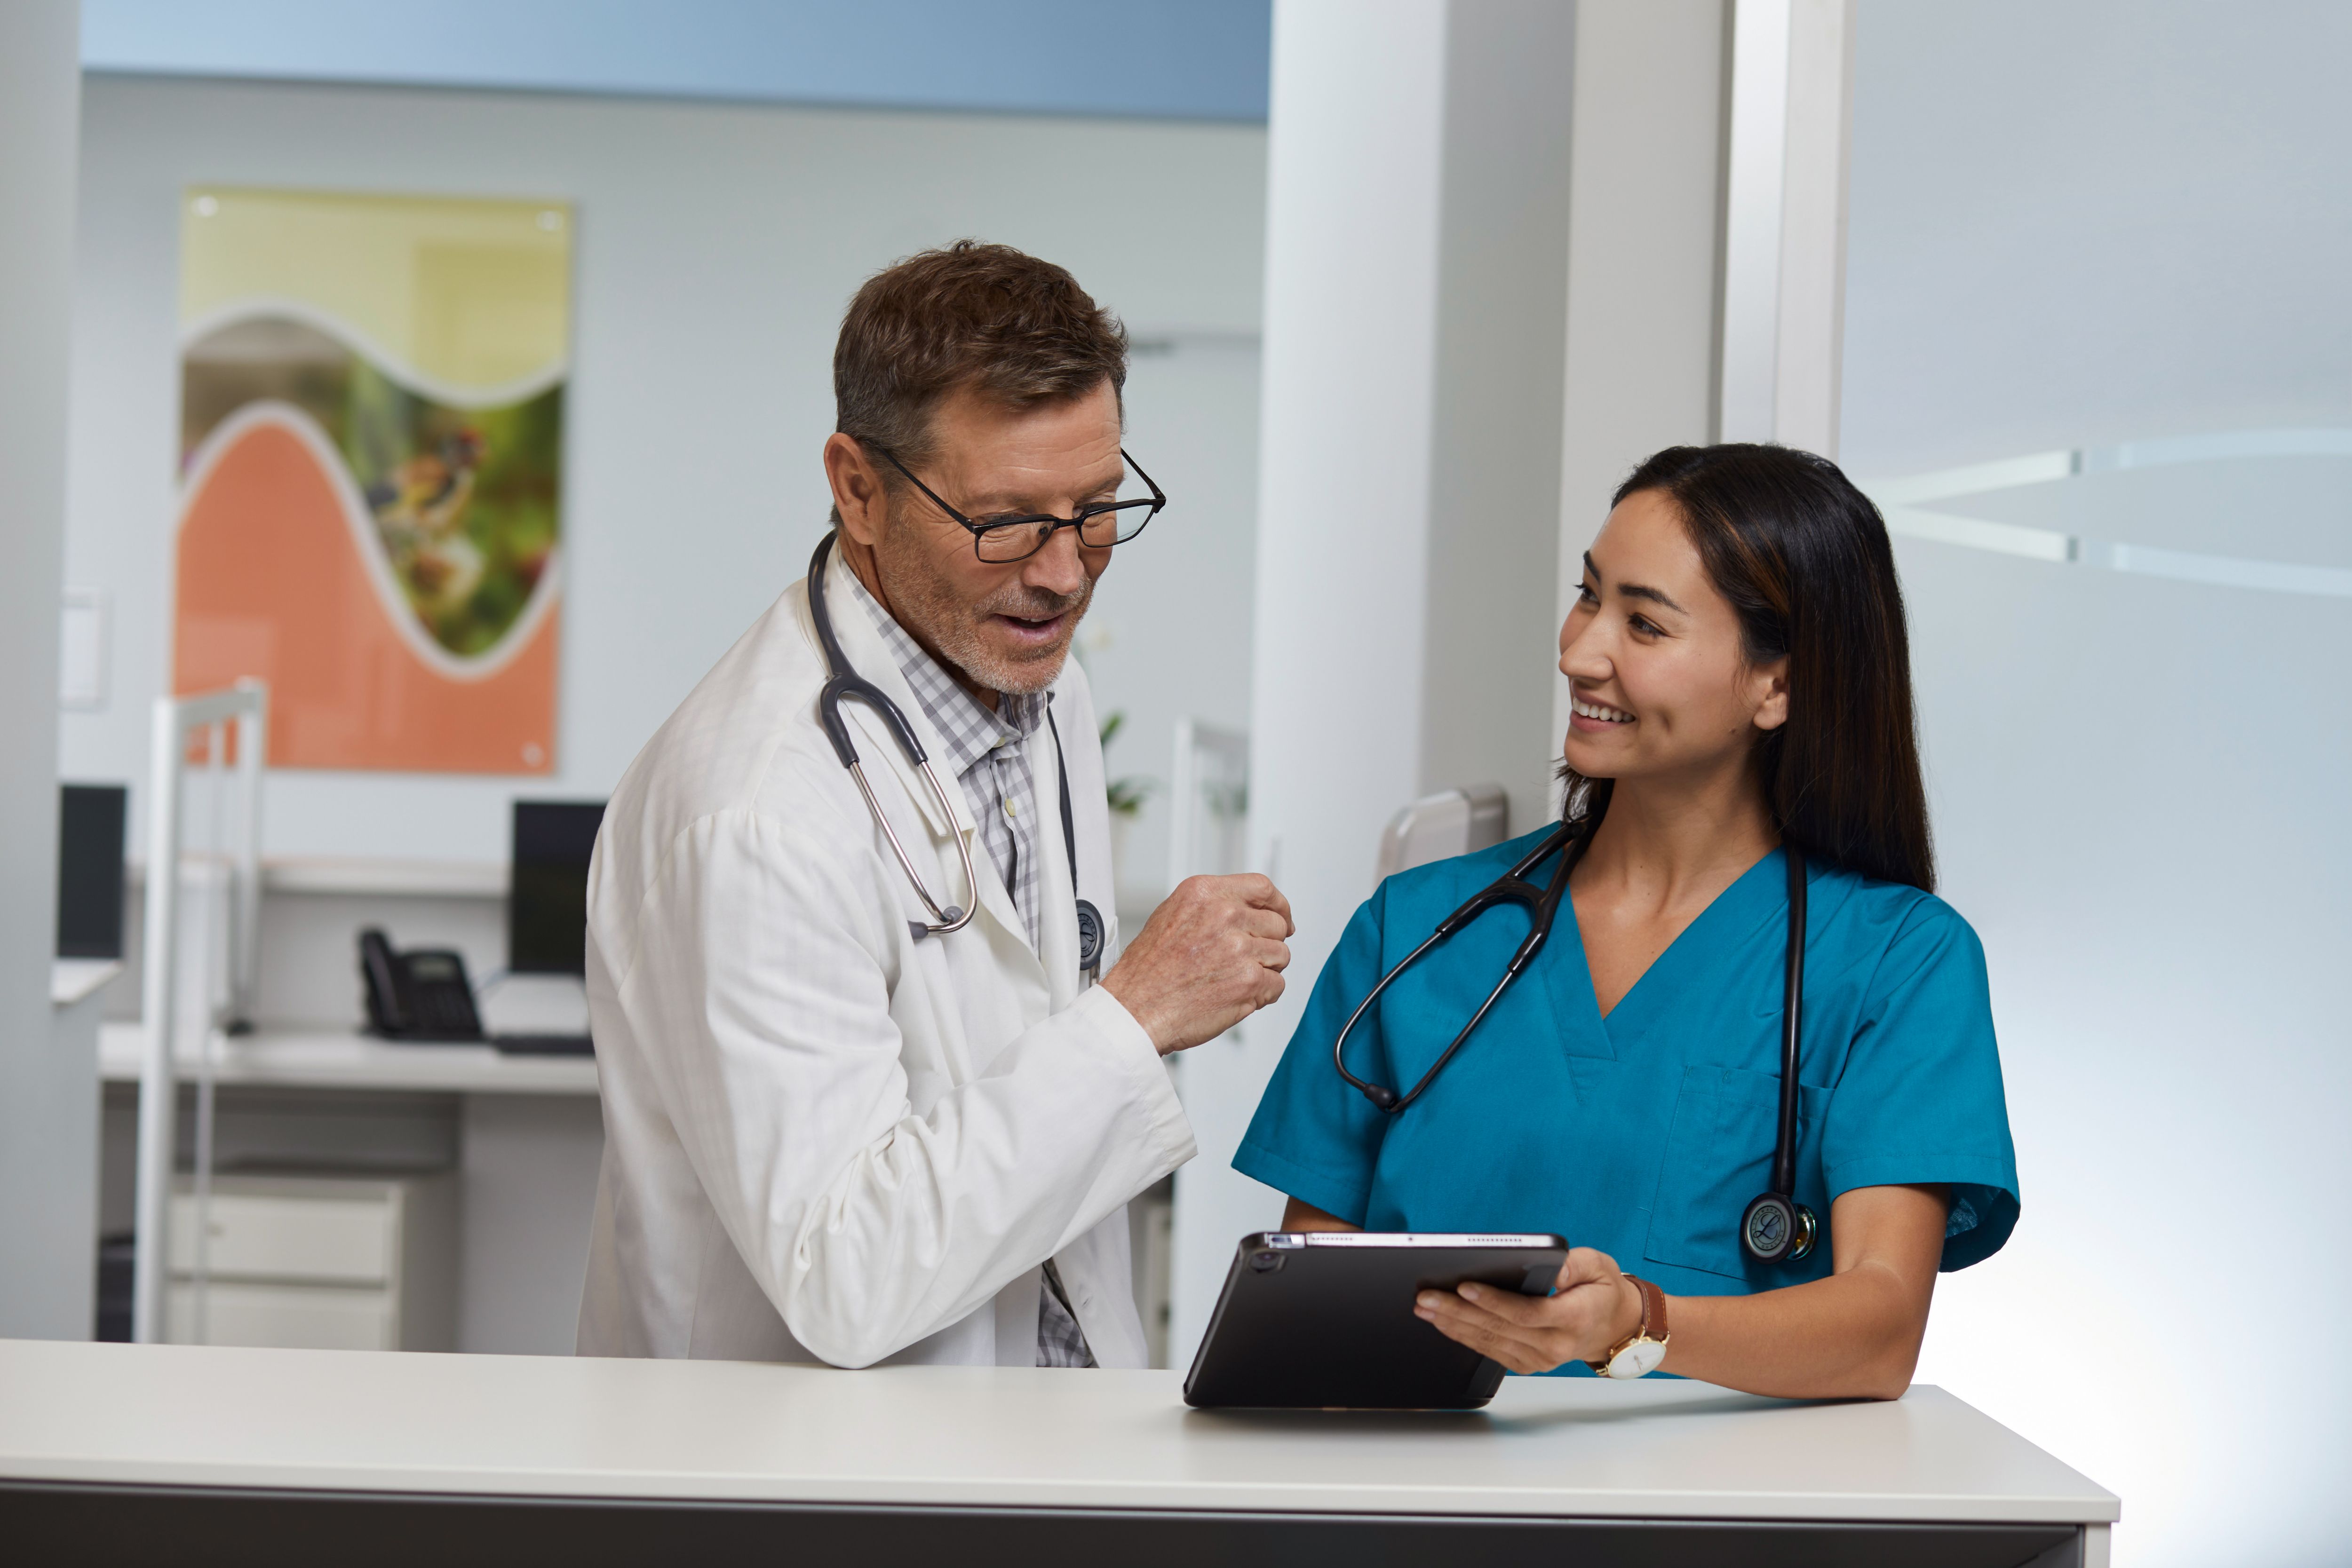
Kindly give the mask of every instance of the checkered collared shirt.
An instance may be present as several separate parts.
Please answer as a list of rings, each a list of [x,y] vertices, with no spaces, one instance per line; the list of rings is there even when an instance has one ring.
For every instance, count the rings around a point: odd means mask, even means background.
[[[994,713],[982,705],[881,607],[853,575],[856,593],[946,748],[948,770],[959,779],[986,852],[1011,895],[1034,952],[1040,942],[1040,880],[1035,852],[1035,801],[1025,743],[1046,715],[1047,694],[1001,694]]]
[[[1049,694],[1000,694],[996,712],[985,708],[910,636],[852,575],[852,586],[947,750],[946,761],[962,788],[985,852],[1011,894],[1034,952],[1040,942],[1040,879],[1035,851],[1037,812],[1025,742],[1045,717]],[[1044,1264],[1035,1365],[1087,1367],[1097,1364],[1073,1312],[1054,1261]]]

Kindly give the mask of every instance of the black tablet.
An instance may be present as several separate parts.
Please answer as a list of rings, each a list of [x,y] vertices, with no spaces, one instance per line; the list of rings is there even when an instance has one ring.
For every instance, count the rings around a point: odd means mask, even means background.
[[[1570,1249],[1559,1235],[1306,1232],[1257,1234],[1243,1239],[1185,1385],[1186,1402],[1196,1407],[1273,1407],[1468,1409],[1485,1406],[1495,1395],[1504,1372],[1500,1364],[1443,1335],[1412,1312],[1417,1291],[1475,1281],[1529,1294],[1549,1295]]]

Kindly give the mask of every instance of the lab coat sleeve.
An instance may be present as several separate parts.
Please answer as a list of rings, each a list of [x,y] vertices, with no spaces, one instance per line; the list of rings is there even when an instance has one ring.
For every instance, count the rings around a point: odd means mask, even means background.
[[[920,1116],[913,1112],[889,971],[904,946],[885,923],[901,918],[835,840],[746,810],[700,819],[679,834],[638,915],[639,951],[618,988],[688,1158],[734,1246],[803,1347],[837,1366],[869,1365],[957,1322],[1192,1155],[1192,1134],[1150,1037],[1113,997],[1097,987],[998,1051],[983,1075],[944,1090]]]

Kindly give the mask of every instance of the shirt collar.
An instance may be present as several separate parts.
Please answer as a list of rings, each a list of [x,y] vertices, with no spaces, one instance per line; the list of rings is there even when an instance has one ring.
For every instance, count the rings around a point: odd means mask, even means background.
[[[1000,694],[995,712],[984,706],[884,609],[852,571],[850,582],[854,594],[867,613],[948,752],[952,770],[960,778],[986,755],[1008,743],[1028,738],[1044,720],[1051,693]]]

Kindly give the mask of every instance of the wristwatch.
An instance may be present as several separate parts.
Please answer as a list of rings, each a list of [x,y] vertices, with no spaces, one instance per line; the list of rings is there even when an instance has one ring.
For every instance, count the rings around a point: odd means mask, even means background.
[[[1664,1293],[1654,1283],[1629,1275],[1623,1277],[1637,1288],[1643,1305],[1643,1317],[1633,1333],[1611,1349],[1602,1358],[1587,1363],[1597,1375],[1620,1379],[1633,1379],[1646,1375],[1662,1364],[1669,1339]]]

